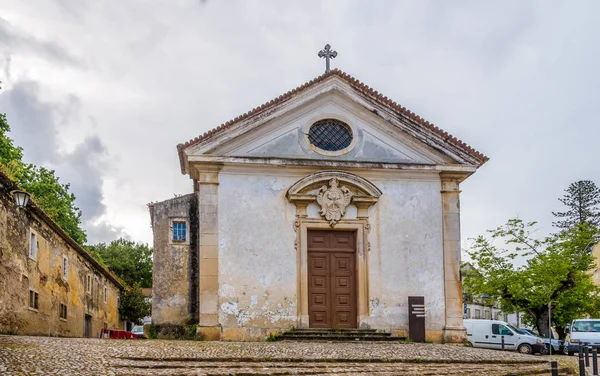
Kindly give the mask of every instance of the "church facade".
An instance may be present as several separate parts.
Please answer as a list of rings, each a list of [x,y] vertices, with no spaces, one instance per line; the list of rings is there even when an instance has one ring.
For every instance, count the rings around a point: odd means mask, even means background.
[[[460,271],[460,183],[487,161],[487,157],[341,71],[335,69],[199,137],[178,146],[181,171],[192,179],[194,190],[189,194],[149,205],[154,235],[153,323],[197,323],[197,331],[209,340],[257,340],[291,328],[367,328],[389,331],[397,335],[408,335],[408,296],[424,297],[426,336],[433,341],[459,342],[465,339]]]

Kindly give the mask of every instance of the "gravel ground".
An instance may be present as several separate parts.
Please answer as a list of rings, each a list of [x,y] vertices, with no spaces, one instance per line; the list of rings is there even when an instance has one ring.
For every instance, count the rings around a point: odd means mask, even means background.
[[[550,374],[549,357],[520,355],[516,353],[468,348],[459,346],[428,344],[315,342],[306,343],[288,342],[262,343],[171,341],[153,340],[149,341],[11,336],[0,336],[0,375],[255,375],[284,375],[288,374],[305,375],[477,375]]]

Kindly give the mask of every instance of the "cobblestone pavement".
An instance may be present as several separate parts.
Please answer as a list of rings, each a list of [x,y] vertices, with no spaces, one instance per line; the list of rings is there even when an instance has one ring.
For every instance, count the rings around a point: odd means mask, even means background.
[[[476,349],[458,346],[426,344],[313,342],[309,343],[283,342],[268,343],[206,342],[183,341],[83,339],[13,336],[0,336],[0,375],[260,375],[450,375],[485,375],[489,376],[517,374],[521,375],[550,374],[549,357],[528,356],[515,353]]]

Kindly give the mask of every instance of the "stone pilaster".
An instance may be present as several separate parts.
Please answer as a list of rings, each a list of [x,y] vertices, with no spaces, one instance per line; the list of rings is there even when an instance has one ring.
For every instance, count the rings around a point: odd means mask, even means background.
[[[218,173],[221,166],[203,166],[197,168],[197,180],[199,236],[199,323],[197,332],[208,340],[220,340],[220,332],[218,317],[218,290],[219,286],[218,279],[219,275],[218,258]]]
[[[460,275],[461,243],[460,245],[460,205],[459,194],[460,196],[459,184],[465,176],[458,174],[446,174],[442,173],[441,178],[442,188],[441,192],[442,200],[443,232],[444,285],[445,307],[446,320],[442,339],[446,342],[462,342],[466,341],[466,331],[463,325],[462,286]]]

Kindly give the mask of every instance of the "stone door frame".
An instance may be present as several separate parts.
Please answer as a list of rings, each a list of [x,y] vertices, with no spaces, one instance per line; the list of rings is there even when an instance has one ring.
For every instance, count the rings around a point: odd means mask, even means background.
[[[368,252],[370,248],[368,234],[370,229],[369,218],[369,208],[377,202],[382,193],[377,187],[367,180],[355,174],[344,171],[321,171],[306,176],[291,186],[287,193],[288,200],[296,205],[296,219],[294,223],[296,234],[295,246],[297,258],[297,291],[298,303],[297,308],[298,328],[309,328],[308,295],[308,255],[307,238],[308,230],[330,230],[353,231],[356,235],[356,262],[357,328],[369,328]],[[341,218],[332,220],[325,215],[318,217],[308,218],[307,207],[310,203],[319,202],[320,193],[328,191],[327,184],[337,187],[347,194],[341,205]],[[351,203],[357,207],[357,219],[343,219],[346,207]]]
[[[369,248],[368,239],[368,231],[369,225],[367,219],[353,219],[343,220],[337,223],[333,229],[327,220],[315,218],[301,217],[297,219],[296,223],[297,233],[296,247],[297,259],[297,268],[298,304],[297,308],[298,324],[298,328],[309,328],[308,287],[309,289],[308,272],[308,252],[307,239],[309,230],[346,231],[351,231],[355,233],[356,238],[356,250],[355,254],[356,260],[357,328],[364,328],[368,326],[369,310],[368,277],[368,259],[366,250]]]

